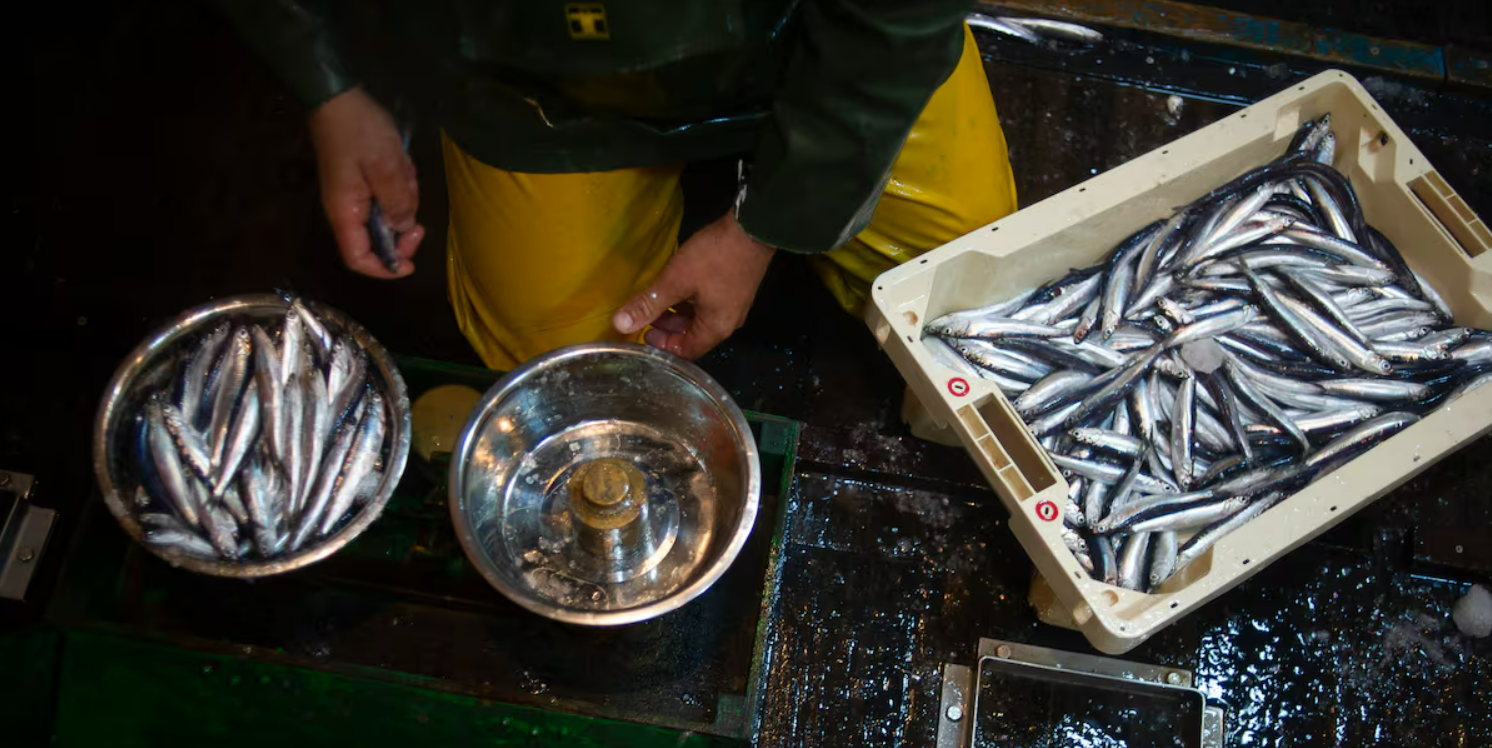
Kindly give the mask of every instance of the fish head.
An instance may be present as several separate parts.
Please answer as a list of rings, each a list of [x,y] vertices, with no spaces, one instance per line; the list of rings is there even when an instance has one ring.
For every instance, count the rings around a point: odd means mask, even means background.
[[[252,355],[252,339],[250,331],[247,327],[240,326],[235,331],[231,342],[233,355],[246,361]]]
[[[952,320],[941,320],[931,322],[926,325],[924,329],[924,334],[928,333],[946,338],[957,338],[960,332],[966,331],[967,327],[967,322],[960,323]]]
[[[1186,372],[1184,367],[1179,366],[1173,358],[1167,357],[1159,357],[1153,362],[1156,370],[1174,378],[1181,379],[1186,377]]]
[[[163,419],[169,429],[175,432],[186,427],[181,412],[174,405],[164,398],[162,398],[159,405]]]

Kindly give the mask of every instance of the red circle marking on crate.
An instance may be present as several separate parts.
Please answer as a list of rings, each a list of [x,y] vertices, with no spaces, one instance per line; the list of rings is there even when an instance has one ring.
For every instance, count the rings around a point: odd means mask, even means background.
[[[955,396],[962,397],[968,394],[970,389],[969,383],[965,379],[958,377],[954,377],[949,380],[947,386],[948,391]]]
[[[1046,522],[1055,521],[1059,515],[1058,507],[1051,501],[1047,500],[1037,504],[1035,510],[1038,517]]]

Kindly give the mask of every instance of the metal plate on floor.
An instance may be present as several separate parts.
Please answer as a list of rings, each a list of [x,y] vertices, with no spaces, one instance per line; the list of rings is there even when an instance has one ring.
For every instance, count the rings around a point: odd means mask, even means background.
[[[34,480],[29,475],[0,470],[0,598],[23,600],[46,544],[56,517],[54,510],[32,506],[28,498]]]
[[[981,639],[976,669],[953,664],[945,665],[937,748],[1088,745],[1103,746],[1174,746],[1178,748],[1213,748],[1222,744],[1222,710],[1207,706],[1205,696],[1193,687],[1190,671],[994,640]]]
[[[974,699],[970,691],[972,675],[969,667],[947,663],[944,667],[944,676],[940,710],[940,722],[936,744],[936,748],[960,748],[968,744],[968,726],[971,721],[966,714],[967,705]]]

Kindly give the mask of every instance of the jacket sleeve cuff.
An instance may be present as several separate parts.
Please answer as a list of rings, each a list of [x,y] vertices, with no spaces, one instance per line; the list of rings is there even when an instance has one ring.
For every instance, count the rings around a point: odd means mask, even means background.
[[[738,202],[736,212],[737,221],[748,236],[768,246],[798,254],[822,254],[844,244],[869,225],[889,175],[889,171],[879,185],[861,200],[860,206],[845,223],[825,221],[825,206],[816,207],[814,191],[798,187],[790,189],[749,183]]]
[[[293,94],[304,103],[308,110],[314,110],[330,99],[353,88],[358,84],[358,80],[350,76],[338,66],[326,65],[314,69],[305,67],[296,78],[289,78]]]
[[[278,74],[290,87],[296,97],[312,110],[328,100],[354,87],[359,82],[346,71],[333,51],[327,48],[326,39],[322,38],[310,44],[289,49],[273,49],[265,53]]]

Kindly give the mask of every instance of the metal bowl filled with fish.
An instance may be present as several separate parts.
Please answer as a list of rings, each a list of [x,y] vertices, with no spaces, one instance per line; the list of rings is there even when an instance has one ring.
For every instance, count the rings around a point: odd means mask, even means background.
[[[233,577],[261,577],[302,567],[331,555],[366,529],[383,510],[405,466],[410,437],[410,410],[405,384],[385,349],[356,323],[337,310],[310,301],[266,294],[229,297],[188,311],[144,340],[118,368],[105,394],[94,431],[94,466],[107,506],[130,536],[170,563],[201,573]]]
[[[761,477],[756,443],[745,417],[726,392],[699,368],[670,354],[633,344],[596,343],[568,347],[528,361],[490,389],[468,419],[453,456],[449,482],[451,515],[462,545],[481,574],[504,595],[531,611],[566,623],[607,626],[640,622],[679,608],[708,589],[733,562],[750,534],[758,508]]]

